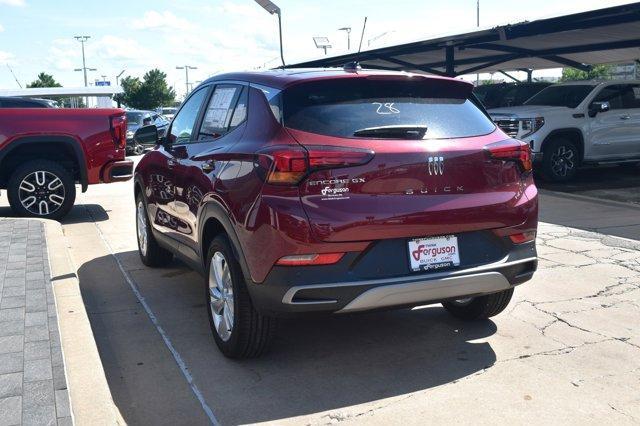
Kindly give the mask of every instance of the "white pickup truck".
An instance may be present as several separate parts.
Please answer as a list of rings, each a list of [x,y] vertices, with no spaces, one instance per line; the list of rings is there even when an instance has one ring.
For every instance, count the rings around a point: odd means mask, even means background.
[[[540,165],[545,178],[554,181],[565,181],[572,178],[581,164],[590,163],[626,163],[634,165],[640,162],[640,81],[625,80],[600,82],[586,81],[558,84],[547,87],[528,100],[521,106],[492,109],[488,111],[498,126],[512,137],[519,139],[529,144],[533,153],[535,162]]]

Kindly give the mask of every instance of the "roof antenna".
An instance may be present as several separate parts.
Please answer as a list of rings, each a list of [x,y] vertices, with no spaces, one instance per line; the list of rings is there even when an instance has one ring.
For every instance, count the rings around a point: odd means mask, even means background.
[[[360,54],[363,40],[366,27],[367,19],[365,15],[361,37],[357,54],[355,60],[344,65],[343,69],[350,71],[356,71],[360,69],[361,69],[361,67],[359,63],[358,58]]]

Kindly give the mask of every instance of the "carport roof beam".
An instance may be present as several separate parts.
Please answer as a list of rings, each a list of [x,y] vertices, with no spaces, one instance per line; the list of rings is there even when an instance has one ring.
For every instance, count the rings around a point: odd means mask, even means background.
[[[506,71],[526,69],[540,69],[570,66],[587,71],[592,64],[632,62],[640,57],[640,2],[529,22],[524,22],[471,32],[375,49],[363,52],[323,58],[291,65],[292,68],[339,66],[356,60],[365,68],[403,70],[443,75],[460,75],[465,73]]]

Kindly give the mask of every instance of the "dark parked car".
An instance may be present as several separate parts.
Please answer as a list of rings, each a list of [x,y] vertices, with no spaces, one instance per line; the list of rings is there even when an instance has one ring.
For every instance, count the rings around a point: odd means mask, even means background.
[[[156,126],[160,135],[163,137],[169,125],[169,120],[156,112],[140,110],[126,110],[127,124],[127,148],[126,150],[128,155],[134,154],[138,155],[143,153],[145,149],[150,147],[135,142],[133,136],[136,130],[141,127],[152,124]]]
[[[0,97],[0,108],[57,108],[59,107],[56,101],[51,100],[47,99],[31,98],[11,97],[6,97],[2,96],[4,97]]]
[[[515,106],[520,106],[527,100],[545,88],[553,84],[546,82],[533,82],[531,83],[503,83],[483,85],[474,88],[474,93],[477,97],[487,109]]]
[[[147,266],[164,266],[176,255],[204,275],[203,297],[206,301],[214,340],[227,357],[246,357],[260,355],[272,337],[277,316],[344,313],[411,306],[441,302],[450,313],[465,320],[483,319],[499,314],[510,302],[515,286],[529,280],[536,269],[537,190],[533,182],[529,147],[500,131],[473,98],[471,85],[460,80],[390,72],[342,69],[336,70],[294,70],[218,75],[191,93],[175,116],[165,138],[159,138],[153,125],[139,129],[135,137],[158,145],[143,157],[134,173],[139,255]]]

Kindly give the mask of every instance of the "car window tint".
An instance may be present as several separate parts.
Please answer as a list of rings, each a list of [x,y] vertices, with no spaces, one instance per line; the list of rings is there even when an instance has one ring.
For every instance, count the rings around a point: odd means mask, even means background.
[[[640,108],[640,85],[636,84],[623,85],[626,87],[623,91],[622,99],[623,109],[631,109]]]
[[[624,86],[622,85],[612,85],[603,88],[598,95],[594,98],[594,102],[609,102],[610,108],[612,110],[618,109],[622,109],[623,105],[622,101]]]
[[[229,127],[229,131],[233,130],[245,121],[247,117],[248,90],[248,88],[244,87],[241,93],[233,113]]]
[[[283,122],[286,127],[317,134],[340,137],[359,137],[365,130],[377,128],[423,126],[427,128],[425,139],[434,139],[476,136],[490,133],[495,129],[495,125],[471,100],[471,87],[464,83],[416,80],[406,80],[388,81],[361,79],[336,79],[298,84],[284,90],[282,104],[284,109]]]
[[[243,86],[224,84],[215,86],[216,87],[207,106],[200,130],[200,135],[203,136],[217,138],[227,133],[232,119],[234,108]]]
[[[191,140],[191,136],[201,107],[208,89],[209,88],[202,88],[192,94],[175,117],[172,123],[170,135],[171,142],[176,143],[187,143]]]

